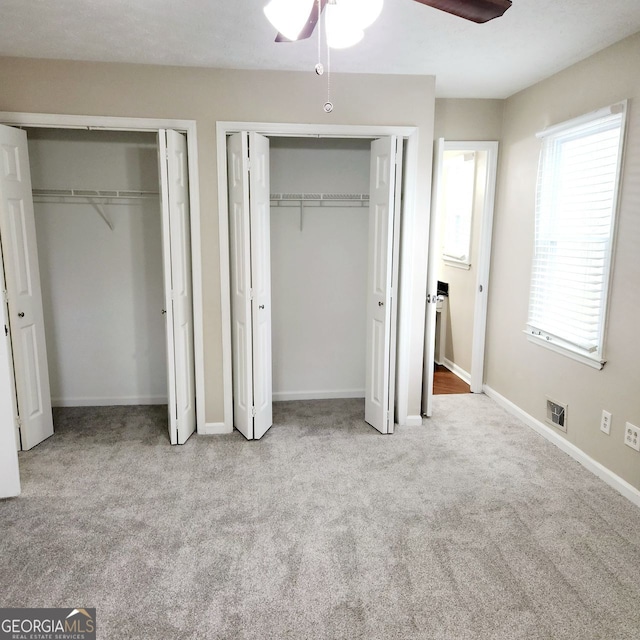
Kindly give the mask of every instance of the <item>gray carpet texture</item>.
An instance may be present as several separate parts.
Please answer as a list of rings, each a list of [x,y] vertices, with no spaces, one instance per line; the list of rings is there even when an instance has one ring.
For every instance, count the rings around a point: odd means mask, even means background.
[[[248,442],[237,432],[224,436],[194,436],[182,447],[168,445],[166,407],[117,407],[56,409],[56,435],[20,457],[23,495],[0,503],[0,607],[97,607],[98,638],[154,640],[203,639],[485,640],[616,640],[640,638],[640,510],[552,445],[482,395],[435,396],[435,417],[383,437],[364,423],[361,399],[275,403],[274,426],[261,441]]]

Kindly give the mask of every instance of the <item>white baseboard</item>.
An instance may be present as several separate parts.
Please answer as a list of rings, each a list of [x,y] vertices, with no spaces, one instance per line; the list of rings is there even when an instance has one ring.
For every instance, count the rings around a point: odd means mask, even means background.
[[[167,404],[168,400],[167,396],[125,396],[121,397],[67,397],[63,398],[55,397],[51,397],[52,407],[79,407],[102,406],[131,405],[150,405]]]
[[[214,423],[205,423],[203,427],[199,427],[197,431],[198,435],[219,435],[231,433],[233,432],[233,426],[229,427],[223,422],[218,422]]]
[[[487,385],[484,385],[483,390],[485,394],[507,411],[521,420],[527,425],[570,456],[634,504],[640,507],[640,491],[616,474],[592,458],[582,450],[561,436],[552,429],[526,412],[509,400]]]
[[[444,357],[444,366],[452,372],[466,383],[470,385],[471,383],[471,376],[470,374],[448,359]]]
[[[280,401],[301,400],[332,399],[355,398],[365,398],[365,389],[352,389],[350,390],[331,390],[313,391],[273,392],[272,397],[274,402]]]
[[[420,415],[408,415],[404,426],[421,426],[422,424],[422,416]]]

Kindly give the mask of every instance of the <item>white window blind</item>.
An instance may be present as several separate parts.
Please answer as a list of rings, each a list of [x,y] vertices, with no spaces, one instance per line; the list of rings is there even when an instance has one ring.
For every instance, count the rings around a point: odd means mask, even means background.
[[[539,135],[543,138],[538,177],[535,217],[535,238],[528,322],[526,327],[531,334],[552,345],[598,361],[603,359],[603,346],[612,245],[620,170],[625,108],[625,103],[553,128]]]

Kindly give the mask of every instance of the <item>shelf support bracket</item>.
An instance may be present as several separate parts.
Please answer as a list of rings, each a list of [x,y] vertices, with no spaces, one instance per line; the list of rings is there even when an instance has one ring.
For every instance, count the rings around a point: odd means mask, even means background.
[[[104,221],[112,232],[114,229],[113,224],[107,215],[103,207],[92,198],[89,198],[89,201],[92,206]]]

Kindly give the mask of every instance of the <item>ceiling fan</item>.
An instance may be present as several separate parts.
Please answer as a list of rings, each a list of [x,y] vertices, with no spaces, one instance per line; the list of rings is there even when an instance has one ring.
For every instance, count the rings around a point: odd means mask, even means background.
[[[476,23],[484,23],[502,16],[512,5],[512,0],[414,0],[420,3]],[[288,42],[306,39],[313,34],[320,15],[325,8],[327,4],[335,4],[334,0],[320,0],[320,2],[314,1],[307,20],[296,38],[289,38],[279,32],[276,38],[276,42]]]

